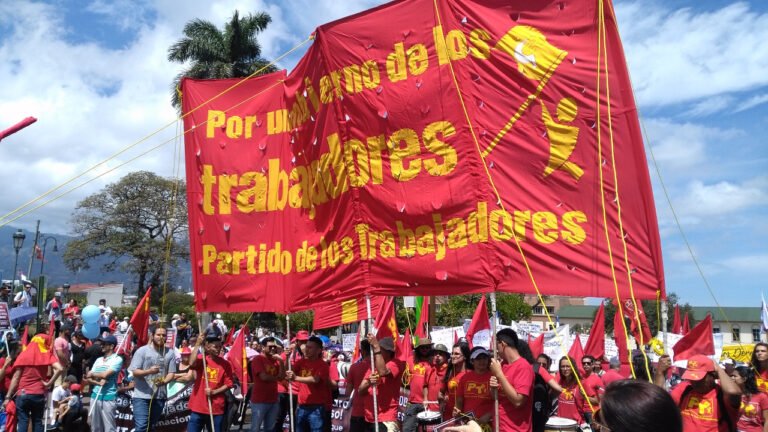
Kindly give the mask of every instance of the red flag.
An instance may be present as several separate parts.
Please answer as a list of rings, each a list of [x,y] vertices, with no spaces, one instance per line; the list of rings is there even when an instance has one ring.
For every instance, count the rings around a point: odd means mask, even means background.
[[[339,326],[368,319],[366,300],[365,295],[359,298],[341,301],[334,300],[326,302],[313,306],[314,315],[312,328],[316,329],[321,329]],[[386,298],[385,296],[371,296],[371,314],[374,318],[378,315]]]
[[[682,327],[681,332],[682,335],[687,335],[691,330],[690,328],[689,315],[690,314],[686,313]]]
[[[682,326],[679,305],[675,305],[671,332],[677,334],[681,334],[682,330]]]
[[[458,344],[460,339],[457,330],[454,330],[454,345]]]
[[[614,337],[618,352],[618,356],[621,364],[629,364],[629,353],[627,343],[627,338],[625,333],[624,324],[624,320],[622,314],[617,311],[614,317]]]
[[[683,360],[688,359],[697,354],[706,355],[713,355],[715,352],[711,315],[708,314],[706,318],[697,324],[690,332],[685,335],[673,346],[672,350],[674,354],[674,361]]]
[[[28,334],[29,326],[25,325],[23,334],[22,335],[21,340],[22,350],[26,350],[26,349],[28,345]]]
[[[413,339],[410,332],[410,329],[406,328],[405,333],[403,339],[399,342],[397,348],[398,351],[397,356],[399,360],[403,361],[407,361],[413,351]]]
[[[238,334],[234,341],[230,350],[227,354],[227,359],[233,369],[233,373],[239,380],[241,384],[241,391],[245,391],[242,389],[247,389],[248,381],[247,377],[248,371],[245,335],[249,333],[248,327],[244,326]]]
[[[574,341],[570,349],[569,348],[568,356],[572,358],[576,363],[574,366],[578,368],[580,374],[584,373],[581,363],[582,359],[585,354],[578,332],[575,335]]]
[[[491,328],[486,305],[486,296],[483,294],[473,315],[471,322],[467,331],[466,336],[470,349],[476,345],[475,339],[477,339],[478,346],[483,346],[486,348],[490,348],[490,332]],[[487,344],[480,344],[483,339],[487,340]]]
[[[357,333],[356,338],[355,344],[352,357],[352,363],[355,363],[362,358],[362,355],[360,350],[361,336],[362,329],[359,329]]]
[[[18,357],[13,366],[43,366],[52,365],[59,361],[54,351],[50,348],[51,342],[48,334],[38,334],[33,337],[27,347]]]
[[[117,348],[116,354],[130,354],[132,351],[132,336],[133,334],[131,329],[125,335],[123,339]]]
[[[420,317],[418,318],[418,322],[415,330],[415,334],[417,337],[424,338],[428,337],[428,333],[427,328],[429,318],[429,307],[430,297],[424,296],[422,305]]]
[[[538,357],[539,355],[543,353],[543,349],[544,333],[542,332],[539,336],[532,340],[529,333],[528,339],[528,343],[534,358]]]
[[[593,356],[599,363],[605,355],[605,324],[604,305],[602,302],[596,313],[590,332],[588,340],[584,349],[585,354]]]
[[[150,297],[152,286],[150,285],[145,294],[140,301],[129,322],[131,327],[132,327],[137,338],[137,342],[139,346],[145,345],[148,341],[148,336]]]
[[[399,356],[399,334],[395,317],[394,302],[394,298],[388,296],[375,322],[376,327],[377,325],[376,339],[380,340],[386,337],[392,337],[395,347],[395,355]]]
[[[225,340],[226,342],[223,344],[226,346],[231,346],[233,343],[233,335],[235,330],[234,326],[232,326]]]
[[[53,348],[55,337],[55,331],[56,329],[55,324],[55,320],[51,319],[49,322],[48,340],[48,344],[47,349],[52,350],[53,350]]]
[[[35,245],[35,253],[36,257],[38,260],[42,260],[43,258],[43,253],[41,248],[37,245]]]
[[[640,301],[633,302],[633,299],[627,299],[621,303],[622,312],[626,318],[630,318],[631,322],[630,330],[640,346],[641,345],[649,344],[652,337],[642,305]],[[636,303],[637,307],[637,318],[636,316],[634,307]],[[640,321],[640,325],[638,330],[638,317]]]

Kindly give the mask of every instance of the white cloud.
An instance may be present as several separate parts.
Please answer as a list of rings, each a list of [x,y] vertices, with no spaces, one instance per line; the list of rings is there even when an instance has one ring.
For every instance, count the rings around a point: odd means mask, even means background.
[[[670,170],[690,167],[702,163],[707,157],[707,148],[711,143],[732,138],[741,135],[737,130],[725,130],[715,127],[710,127],[692,123],[677,123],[667,119],[648,119],[643,122],[646,128],[649,142],[657,162]]]
[[[730,96],[725,96],[721,95],[705,99],[697,103],[682,115],[686,117],[704,117],[726,110],[734,102],[734,98]]]
[[[768,85],[768,52],[765,48],[765,42],[768,38],[768,13],[759,13],[744,2],[734,3],[716,10],[707,11],[699,7],[688,8],[671,11],[663,6],[638,1],[617,4],[617,14],[628,62],[630,66],[635,90],[642,105],[668,105],[731,92],[742,91]]]
[[[765,93],[753,96],[743,102],[739,103],[734,112],[738,113],[744,111],[745,111],[768,102],[768,93]]]
[[[768,190],[756,186],[754,181],[737,184],[724,181],[708,185],[698,181],[693,181],[689,185],[685,195],[678,206],[681,212],[689,216],[707,217],[712,216],[720,216],[738,212],[750,208],[764,205],[768,203]]]
[[[758,254],[754,255],[747,255],[731,257],[723,261],[723,264],[732,270],[739,271],[764,274],[768,272],[768,254]]]

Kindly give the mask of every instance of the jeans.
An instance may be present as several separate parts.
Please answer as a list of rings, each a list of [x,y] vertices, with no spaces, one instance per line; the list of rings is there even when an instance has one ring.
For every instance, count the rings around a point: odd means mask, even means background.
[[[276,402],[272,403],[251,403],[251,425],[250,432],[259,432],[263,423],[263,432],[272,432],[275,430],[275,426],[277,422],[277,417],[280,410],[279,403]]]
[[[44,430],[43,425],[43,420],[46,400],[44,395],[34,395],[28,394],[15,397],[17,412],[17,431],[27,431],[31,419],[33,432],[41,432]]]
[[[323,432],[323,428],[325,417],[325,410],[323,405],[300,405],[296,413],[296,421],[295,432]]]
[[[418,427],[418,419],[417,415],[425,410],[423,404],[417,403],[408,403],[408,404],[405,410],[402,425],[402,432],[416,432]]]
[[[154,430],[153,426],[159,420],[165,405],[166,401],[165,399],[154,399],[132,398],[132,406],[135,425],[134,432],[146,432]]]
[[[286,421],[286,417],[289,413],[289,406],[290,408],[289,399],[289,393],[279,393],[278,398],[280,409],[276,422],[274,429],[276,431],[283,431],[283,426]],[[298,402],[296,393],[293,393],[293,399],[294,421],[295,423],[295,414],[297,407]]]
[[[210,430],[210,415],[205,413],[199,413],[191,411],[187,428],[187,432],[200,432],[204,429]],[[215,432],[221,432],[224,415],[213,415]]]

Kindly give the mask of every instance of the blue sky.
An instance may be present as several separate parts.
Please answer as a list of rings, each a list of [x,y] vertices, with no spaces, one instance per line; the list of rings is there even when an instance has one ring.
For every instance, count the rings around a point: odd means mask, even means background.
[[[668,1],[616,1],[616,8],[627,60],[647,136],[646,149],[653,149],[664,183],[692,249],[720,305],[757,306],[768,275],[768,77],[768,2]],[[167,48],[180,37],[184,23],[194,18],[205,18],[221,26],[233,11],[267,11],[274,21],[260,38],[266,58],[275,58],[301,41],[317,26],[381,3],[372,1],[188,1],[181,3],[169,0],[149,1],[31,1],[3,0],[0,9],[0,130],[32,114],[40,119],[36,125],[0,143],[0,155],[8,187],[0,188],[0,213],[5,214],[174,120],[175,113],[168,103],[169,83],[181,67],[166,61]],[[77,201],[133,170],[151,170],[167,176],[172,175],[175,127],[171,128],[98,168],[103,173],[152,146],[168,140],[169,144],[9,224],[31,230],[40,218],[45,232],[66,232],[69,217]],[[649,165],[654,185],[668,289],[695,306],[714,304],[677,228],[653,165]],[[281,66],[291,68],[302,54],[298,53],[285,59]]]

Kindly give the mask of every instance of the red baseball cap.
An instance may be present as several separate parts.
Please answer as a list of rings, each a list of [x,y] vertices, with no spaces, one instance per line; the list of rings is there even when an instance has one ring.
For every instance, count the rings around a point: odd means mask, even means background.
[[[183,355],[191,355],[192,352],[190,348],[189,347],[185,347],[181,349],[180,354]]]
[[[307,341],[309,338],[309,332],[305,330],[301,330],[297,332],[296,339],[299,341]]]
[[[704,378],[710,372],[715,372],[714,362],[708,357],[704,355],[693,355],[688,361],[687,366],[687,370],[683,373],[682,378],[686,380],[694,381],[698,381]]]
[[[70,389],[70,390],[74,392],[75,391],[79,391],[81,390],[81,386],[78,384],[71,384]]]

